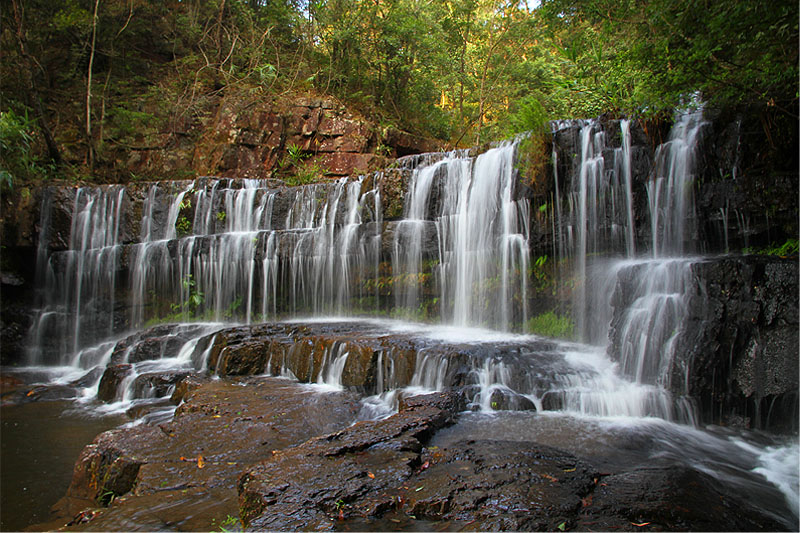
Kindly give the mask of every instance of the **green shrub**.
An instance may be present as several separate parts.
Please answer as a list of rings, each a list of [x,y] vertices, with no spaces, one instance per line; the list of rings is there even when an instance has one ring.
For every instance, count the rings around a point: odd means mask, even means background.
[[[532,317],[527,323],[526,328],[528,332],[541,336],[566,339],[571,339],[574,332],[574,324],[569,317],[556,315],[552,310]]]

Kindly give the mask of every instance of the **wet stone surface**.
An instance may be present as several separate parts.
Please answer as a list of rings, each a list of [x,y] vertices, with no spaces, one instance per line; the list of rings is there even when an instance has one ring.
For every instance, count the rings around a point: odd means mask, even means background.
[[[179,407],[172,421],[152,426],[146,424],[104,432],[85,448],[77,462],[68,494],[58,505],[62,517],[44,527],[62,527],[77,516],[92,517],[87,522],[72,524],[66,530],[212,530],[228,516],[238,516],[236,478],[245,467],[271,456],[274,452],[317,436],[335,431],[352,423],[359,409],[357,398],[347,392],[319,394],[289,381],[276,378],[249,378],[238,380],[216,380],[194,385],[186,395],[187,401]]]
[[[740,494],[706,474],[669,460],[652,460],[647,448],[656,444],[648,434],[603,431],[529,411],[496,415],[463,414],[466,407],[464,393],[444,392],[401,398],[398,412],[384,419],[357,421],[362,406],[352,392],[325,392],[281,378],[251,377],[217,379],[191,375],[178,386],[175,397],[183,400],[171,421],[116,429],[99,435],[79,456],[67,495],[56,505],[60,518],[32,529],[93,530],[211,530],[244,526],[250,530],[585,530],[663,531],[668,530],[787,530],[786,524],[775,521]],[[509,419],[517,425],[484,425]],[[626,441],[634,451],[624,451]]]
[[[437,393],[409,399],[401,404],[399,413],[382,420],[361,422],[340,432],[317,438],[275,456],[247,470],[240,478],[238,487],[241,519],[248,528],[258,530],[333,529],[337,519],[345,519],[348,515],[378,516],[396,505],[399,490],[420,470],[427,467],[422,459],[423,446],[436,430],[449,424],[463,407],[463,397],[453,393]]]

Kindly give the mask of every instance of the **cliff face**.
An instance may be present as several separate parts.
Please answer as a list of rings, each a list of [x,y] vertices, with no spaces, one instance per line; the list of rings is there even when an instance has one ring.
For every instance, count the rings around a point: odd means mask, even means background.
[[[139,150],[131,150],[118,164],[134,174],[155,177],[167,176],[208,175],[244,178],[266,178],[295,173],[303,167],[319,175],[338,176],[353,175],[384,167],[393,158],[404,155],[440,150],[442,143],[415,136],[392,127],[383,128],[353,112],[331,98],[301,96],[288,99],[269,101],[239,98],[223,99],[214,112],[191,121],[176,121],[174,131],[164,136],[159,145]]]

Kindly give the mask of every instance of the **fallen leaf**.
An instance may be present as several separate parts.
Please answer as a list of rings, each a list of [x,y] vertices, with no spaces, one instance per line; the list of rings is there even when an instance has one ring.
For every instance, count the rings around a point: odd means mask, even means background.
[[[197,467],[201,469],[204,468],[205,464],[205,461],[202,455],[198,455],[197,460]]]
[[[592,501],[592,495],[588,495],[587,497],[581,499],[582,505],[582,507],[587,507],[591,505]]]
[[[546,474],[542,474],[542,478],[543,477],[551,481],[552,482],[556,482],[559,480],[553,476]]]
[[[563,471],[568,473],[571,472],[575,472],[576,470],[576,468],[574,467],[570,469],[564,469]]]
[[[420,486],[415,489],[415,492],[418,492],[424,489],[424,486]]]
[[[420,471],[426,470],[430,466],[430,462],[426,460],[420,467]]]
[[[650,524],[650,522],[635,523],[631,522],[631,524],[637,527],[642,527]]]
[[[212,418],[221,418],[221,415],[220,415],[216,414],[218,415],[213,415]]]
[[[31,390],[25,395],[28,397],[32,396],[37,391],[33,390]]]
[[[371,472],[367,472],[367,476],[371,479],[373,479],[375,478],[375,474]]]

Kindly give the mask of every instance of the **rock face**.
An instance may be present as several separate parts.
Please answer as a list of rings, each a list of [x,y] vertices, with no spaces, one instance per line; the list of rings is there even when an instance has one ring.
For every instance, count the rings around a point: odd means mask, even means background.
[[[699,402],[704,420],[748,427],[769,429],[796,433],[798,429],[798,350],[800,325],[798,321],[798,269],[796,259],[783,260],[757,256],[702,261],[692,266],[697,286],[689,302],[689,315],[684,349],[679,351],[677,366],[689,369],[689,394]]]
[[[772,518],[750,507],[743,496],[723,489],[713,477],[686,467],[654,465],[647,467],[642,467],[604,477],[583,507],[575,524],[577,530],[631,530],[635,527],[646,527],[666,531],[760,531],[785,530],[786,526],[778,523]]]
[[[700,422],[793,433],[798,431],[798,325],[798,271],[796,259],[783,259],[765,256],[732,256],[680,262],[689,272],[681,283],[686,294],[674,294],[670,305],[671,313],[653,314],[660,321],[680,316],[674,331],[666,331],[676,342],[664,381],[674,395],[688,400],[696,405]],[[625,333],[627,314],[636,315],[634,309],[650,305],[639,291],[646,277],[674,275],[645,269],[643,263],[619,271],[613,302],[614,309],[608,354],[618,360],[630,338]],[[648,357],[643,364],[652,367],[653,359]]]
[[[427,445],[434,431],[451,422],[453,409],[458,410],[458,398],[443,393],[416,397],[401,405],[398,413],[381,421],[361,422],[337,433],[316,438],[277,454],[247,470],[240,476],[238,486],[241,519],[247,530],[380,530],[391,528],[436,530],[444,525],[458,529],[535,531],[572,530],[631,530],[648,526],[654,530],[783,530],[786,526],[747,504],[742,495],[723,488],[717,480],[690,468],[659,464],[633,465],[615,472],[599,472],[591,463],[562,450],[533,442],[493,440],[459,440],[440,447]]]
[[[132,171],[148,175],[159,175],[195,171],[199,174],[210,174],[229,177],[267,178],[280,171],[287,172],[292,164],[299,162],[295,155],[300,154],[311,164],[317,165],[320,175],[339,176],[360,174],[384,166],[388,157],[439,150],[443,145],[436,141],[422,138],[394,129],[382,131],[370,121],[352,112],[331,98],[301,97],[290,100],[274,101],[225,99],[210,119],[201,124],[175,124],[184,128],[171,138],[172,150],[168,152],[159,149],[132,151],[126,164]]]

